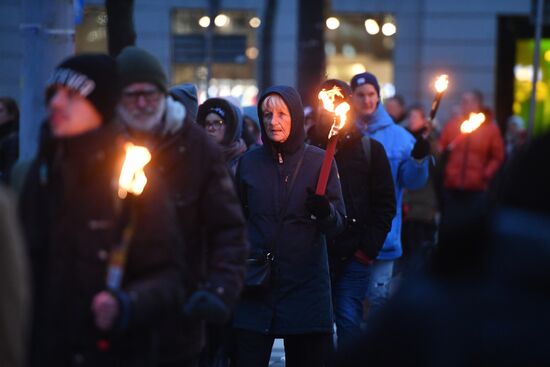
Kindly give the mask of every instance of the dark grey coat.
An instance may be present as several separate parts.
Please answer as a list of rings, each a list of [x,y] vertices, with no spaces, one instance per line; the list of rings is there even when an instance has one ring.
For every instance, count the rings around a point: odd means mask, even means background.
[[[326,192],[331,204],[331,215],[324,221],[313,220],[304,205],[307,195],[307,188],[315,188],[324,155],[323,149],[304,145],[303,110],[299,94],[291,87],[273,87],[265,91],[259,102],[259,106],[268,94],[277,93],[284,99],[291,113],[292,123],[290,136],[284,144],[274,144],[267,137],[262,123],[262,135],[264,146],[249,152],[241,159],[236,178],[240,196],[248,219],[248,233],[252,251],[264,248],[275,239],[282,208],[295,167],[303,154],[304,158],[290,195],[280,235],[275,248],[274,271],[270,288],[265,292],[244,294],[235,312],[234,327],[275,335],[301,334],[315,332],[331,332],[333,323],[330,282],[325,234],[334,234],[342,229],[345,211],[340,184],[335,163],[333,163]],[[279,153],[283,159],[282,165],[278,161]],[[260,120],[262,114],[259,108]]]

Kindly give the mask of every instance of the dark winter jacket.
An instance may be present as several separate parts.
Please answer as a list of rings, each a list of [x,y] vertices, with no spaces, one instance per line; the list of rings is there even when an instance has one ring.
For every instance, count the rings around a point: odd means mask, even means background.
[[[19,152],[19,144],[18,123],[16,120],[12,120],[0,125],[0,182],[9,183],[10,177],[10,172],[12,167],[18,158]]]
[[[369,259],[375,259],[382,247],[392,224],[392,220],[395,214],[396,204],[391,168],[383,146],[375,140],[365,137],[365,139],[370,139],[370,164],[367,160],[362,143],[362,133],[352,123],[339,139],[338,148],[335,156],[338,167],[348,217],[346,231],[334,239],[331,250],[337,254],[348,249],[360,249]],[[354,254],[352,250],[348,255]]]
[[[304,205],[307,195],[307,188],[315,188],[324,154],[321,149],[304,145],[303,110],[300,97],[294,89],[284,86],[266,89],[259,103],[259,107],[267,95],[274,93],[282,97],[289,109],[292,120],[291,131],[287,140],[282,144],[274,143],[269,139],[262,123],[262,147],[251,151],[243,156],[238,167],[236,180],[239,193],[248,221],[248,232],[252,252],[270,248],[274,251],[273,273],[269,289],[260,293],[244,293],[235,311],[234,327],[275,335],[301,334],[315,332],[332,332],[332,307],[325,234],[334,235],[342,229],[345,210],[336,165],[332,165],[327,188],[331,211],[329,217],[322,221],[313,220]],[[303,161],[291,192],[287,192],[290,179],[302,155]],[[286,214],[281,218],[281,209],[284,204],[286,195],[289,195]],[[282,228],[275,246],[268,245],[276,240],[280,220]],[[258,113],[262,119],[261,106]]]
[[[179,231],[184,240],[184,280],[187,298],[198,289],[205,289],[219,296],[230,309],[234,305],[241,291],[246,257],[248,252],[244,216],[231,178],[219,148],[199,125],[186,122],[173,132],[151,137],[152,153],[151,169],[158,171],[167,185],[171,201],[176,210]],[[167,323],[161,346],[165,361],[186,359],[199,353],[204,343],[204,321],[181,316]]]
[[[30,255],[34,288],[31,366],[64,366],[74,364],[85,366],[152,366],[158,357],[155,327],[164,318],[170,318],[178,312],[182,303],[180,273],[179,238],[174,225],[174,214],[168,205],[162,184],[154,175],[148,173],[148,182],[142,195],[134,201],[137,214],[135,232],[129,251],[122,287],[122,291],[119,295],[121,314],[116,331],[104,334],[95,327],[91,306],[94,295],[106,289],[106,271],[112,245],[119,242],[120,234],[119,217],[115,210],[116,183],[124,154],[113,128],[101,128],[79,136],[63,139],[54,139],[45,134],[37,157],[30,168],[21,195],[20,211]],[[111,341],[108,351],[100,351],[97,342],[105,337]]]

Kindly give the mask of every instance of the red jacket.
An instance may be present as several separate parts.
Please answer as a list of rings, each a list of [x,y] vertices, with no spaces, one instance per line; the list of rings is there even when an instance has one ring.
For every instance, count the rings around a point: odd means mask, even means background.
[[[449,121],[444,128],[439,143],[440,150],[450,149],[445,171],[444,182],[444,187],[448,189],[479,191],[485,191],[488,187],[491,180],[504,160],[504,146],[500,131],[497,125],[490,119],[469,135],[461,134],[460,126],[464,119],[462,117]]]

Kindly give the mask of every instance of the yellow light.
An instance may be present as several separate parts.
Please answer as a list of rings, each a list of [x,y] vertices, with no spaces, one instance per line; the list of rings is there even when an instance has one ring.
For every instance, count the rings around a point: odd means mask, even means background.
[[[340,21],[335,17],[329,17],[326,21],[326,25],[328,29],[332,30],[336,30],[340,25]]]
[[[336,97],[344,98],[342,92],[337,86],[333,86],[333,88],[329,90],[322,89],[319,93],[318,98],[322,101],[324,109],[335,114],[335,116],[339,116],[339,124],[336,119],[329,133],[329,139],[334,135],[336,135],[335,128],[341,129],[345,125],[347,112],[350,110],[350,105],[345,102],[340,103],[339,105],[335,107],[334,102]]]
[[[449,82],[448,78],[449,77],[445,74],[438,76],[434,84],[434,86],[437,92],[440,93],[444,92],[448,87]]]
[[[148,149],[142,146],[137,146],[129,142],[124,145],[126,156],[119,177],[119,185],[118,196],[123,200],[129,192],[135,195],[139,195],[142,193],[147,182],[147,178],[143,170],[145,166],[151,159],[151,155]]]
[[[482,113],[470,113],[468,120],[466,120],[461,124],[460,128],[461,132],[465,134],[469,134],[471,133],[481,126],[481,125],[485,120],[485,115]]]
[[[396,26],[392,23],[384,23],[382,27],[382,33],[386,36],[390,36],[394,35],[397,31],[397,30]]]
[[[248,47],[246,51],[246,55],[249,59],[253,60],[257,58],[259,53],[259,50],[255,47]]]
[[[351,73],[354,75],[362,73],[366,71],[366,69],[364,65],[360,63],[356,63],[351,66]]]
[[[261,22],[260,18],[256,17],[254,17],[249,20],[249,24],[252,28],[256,28],[260,27],[261,23]]]
[[[375,19],[367,19],[364,24],[365,24],[365,28],[368,34],[369,33],[371,35],[375,35],[379,33],[380,29],[380,28],[378,24]]]
[[[223,14],[220,14],[216,16],[214,20],[214,24],[218,27],[223,27],[229,24],[230,23],[230,19],[227,15]]]
[[[200,18],[198,23],[201,27],[206,28],[210,25],[210,18],[208,16],[204,16]]]
[[[522,111],[521,104],[518,102],[514,102],[513,105],[513,110],[514,114],[518,114],[517,115],[521,114],[521,109]]]
[[[545,61],[550,62],[550,50],[546,50],[548,51],[545,51],[544,56]]]

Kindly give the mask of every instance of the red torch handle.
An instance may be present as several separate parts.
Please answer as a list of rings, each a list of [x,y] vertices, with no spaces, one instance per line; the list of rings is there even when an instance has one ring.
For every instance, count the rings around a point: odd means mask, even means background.
[[[328,179],[329,176],[333,158],[334,158],[335,152],[338,136],[336,135],[331,138],[328,142],[323,161],[319,177],[317,183],[316,190],[315,194],[321,196],[325,195]]]

